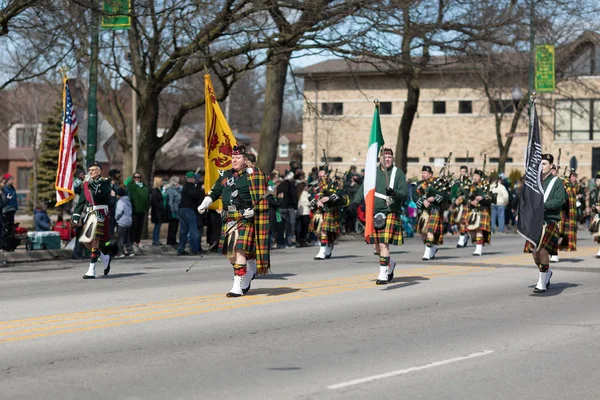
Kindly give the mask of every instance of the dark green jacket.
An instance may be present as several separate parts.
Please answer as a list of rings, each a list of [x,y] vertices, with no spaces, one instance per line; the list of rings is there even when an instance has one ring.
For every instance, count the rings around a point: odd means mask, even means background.
[[[126,184],[128,192],[132,205],[133,214],[143,214],[147,213],[150,207],[150,196],[148,188],[145,184],[141,187],[136,184],[132,179]]]
[[[562,178],[557,178],[553,186],[547,199],[544,203],[544,220],[546,223],[557,222],[561,220],[560,212],[567,199],[567,195]],[[554,177],[550,174],[542,181],[542,185],[544,192]]]
[[[399,167],[397,169],[393,185],[394,195],[391,197],[395,200],[389,207],[385,200],[377,197],[375,197],[375,207],[374,212],[377,213],[381,212],[385,214],[394,213],[399,214],[401,213],[401,209],[408,196],[408,189],[404,172]],[[384,171],[378,168],[376,178],[376,192],[381,194],[386,195],[386,182],[386,177]],[[354,198],[354,202],[361,204],[364,200],[364,183],[359,188]],[[388,169],[388,178],[391,179],[391,176],[393,167]]]
[[[105,178],[99,178],[88,183],[88,187],[92,197],[94,205],[104,205],[108,206],[110,199],[111,183]],[[86,216],[86,206],[93,206],[86,199],[84,189],[84,184],[82,184],[82,191],[78,200],[78,202],[74,209],[72,217],[72,222],[76,225],[80,219]]]
[[[235,205],[238,210],[242,210],[246,208],[252,208],[253,206],[250,190],[250,185],[246,169],[243,169],[236,173],[235,174],[233,169],[230,169],[223,172],[223,176],[219,176],[219,177],[208,194],[214,202],[221,197],[224,207],[231,205]],[[237,196],[232,197],[232,193],[237,190]]]

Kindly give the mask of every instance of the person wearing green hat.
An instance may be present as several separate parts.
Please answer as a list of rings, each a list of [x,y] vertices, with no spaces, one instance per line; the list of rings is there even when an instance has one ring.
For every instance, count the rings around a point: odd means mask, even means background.
[[[125,184],[132,204],[133,212],[132,219],[133,217],[133,223],[131,229],[132,240],[135,246],[139,248],[145,219],[150,206],[150,195],[148,187],[145,184],[142,179],[142,174],[139,172],[134,172],[132,180],[128,179]]]

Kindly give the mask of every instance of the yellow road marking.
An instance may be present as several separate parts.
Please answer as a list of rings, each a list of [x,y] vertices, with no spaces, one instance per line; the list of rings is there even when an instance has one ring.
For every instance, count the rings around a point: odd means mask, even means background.
[[[10,342],[92,330],[188,316],[240,308],[322,296],[374,287],[373,273],[361,275],[317,281],[294,285],[289,288],[274,289],[268,294],[254,294],[235,299],[226,298],[223,294],[206,295],[127,306],[45,316],[0,322],[0,342]],[[482,270],[494,269],[493,267],[430,266],[405,270],[398,268],[396,272],[397,277],[419,276],[427,278],[462,275]],[[401,283],[399,278],[391,285]],[[287,294],[287,290],[298,290]]]
[[[518,250],[522,252],[521,253],[507,256],[501,256],[489,258],[485,257],[485,249],[482,257],[478,257],[478,261],[484,264],[513,265],[532,265],[532,255],[527,253],[522,253],[524,242],[522,247],[521,245]],[[597,251],[597,246],[586,246],[578,248],[578,250],[574,252],[563,252],[559,251],[559,255],[566,261],[570,258],[577,257],[595,255]],[[490,249],[494,249],[491,246]]]

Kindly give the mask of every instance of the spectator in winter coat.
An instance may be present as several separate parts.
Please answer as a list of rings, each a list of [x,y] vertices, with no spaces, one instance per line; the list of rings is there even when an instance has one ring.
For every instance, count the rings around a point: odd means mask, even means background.
[[[136,171],[133,175],[133,179],[126,182],[126,186],[132,206],[132,217],[131,234],[133,243],[139,246],[141,239],[145,218],[150,207],[149,192],[148,188],[144,183],[142,179],[142,174]]]
[[[201,187],[197,186],[194,172],[191,171],[186,174],[186,182],[182,189],[180,206],[179,210],[180,226],[180,230],[178,250],[178,255],[186,255],[185,247],[188,240],[188,234],[189,232],[190,247],[193,254],[200,254],[200,240],[197,221],[197,208],[202,200],[203,193]]]
[[[51,231],[51,221],[47,213],[47,207],[45,203],[40,201],[37,208],[34,211],[35,231]]]
[[[163,177],[155,177],[153,181],[153,187],[150,194],[151,214],[151,221],[154,225],[152,237],[152,246],[158,246],[163,244],[160,241],[160,233],[161,225],[167,222],[166,208],[167,198],[166,192],[164,189]]]
[[[491,219],[492,231],[494,232],[505,233],[505,209],[509,202],[509,196],[508,192],[501,179],[497,179],[495,183],[491,185],[491,192],[496,194],[496,203],[492,204],[491,215]]]
[[[307,237],[309,228],[310,220],[310,201],[308,192],[306,182],[300,182],[297,186],[297,193],[299,193],[298,198],[297,221],[300,226],[299,233],[297,239],[297,241],[300,247],[307,247],[308,245]]]
[[[169,186],[166,191],[167,199],[167,207],[166,211],[169,225],[167,239],[167,245],[174,246],[178,245],[176,238],[179,227],[179,210],[181,199],[181,187],[179,184],[179,177],[175,176],[172,176],[169,181]]]
[[[4,174],[3,179],[5,183],[4,190],[5,200],[5,204],[2,211],[4,215],[4,221],[7,226],[7,230],[11,230],[14,225],[15,215],[19,208],[16,190],[14,186],[14,177],[9,174]]]
[[[285,225],[285,240],[284,244],[291,248],[293,242],[292,238],[295,234],[296,212],[298,204],[297,191],[293,179],[295,174],[291,171],[285,174],[285,180],[278,185],[277,190],[277,194],[283,194],[280,206],[280,213]]]
[[[118,253],[117,258],[134,255],[132,247],[132,243],[130,231],[132,224],[132,205],[127,192],[124,188],[118,188],[116,194],[119,199],[118,199],[115,212],[115,221],[117,226],[118,238]]]

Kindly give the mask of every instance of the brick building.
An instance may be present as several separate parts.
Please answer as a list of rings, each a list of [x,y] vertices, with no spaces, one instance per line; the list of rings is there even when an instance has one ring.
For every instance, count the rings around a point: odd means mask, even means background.
[[[419,79],[421,87],[417,114],[412,127],[408,151],[408,177],[418,176],[421,166],[427,164],[439,168],[451,150],[457,159],[457,163],[464,164],[468,150],[471,167],[481,168],[485,153],[488,157],[487,172],[497,169],[499,153],[496,135],[494,106],[504,109],[501,131],[504,139],[509,130],[515,107],[515,95],[527,91],[527,58],[517,54],[509,63],[516,61],[522,65],[504,71],[497,97],[489,100],[480,81],[469,64],[437,56],[433,61],[439,67],[426,70]],[[295,75],[304,79],[305,102],[303,131],[304,169],[322,163],[322,149],[326,149],[330,165],[345,171],[351,165],[364,165],[373,113],[373,100],[379,98],[382,130],[387,147],[395,148],[400,123],[407,94],[405,81],[393,71],[385,71],[371,61],[329,60],[295,71]],[[556,49],[557,91],[538,95],[538,112],[540,119],[543,151],[557,154],[559,146],[562,150],[562,165],[566,167],[573,156],[577,159],[579,176],[590,178],[600,167],[600,37],[594,33],[586,33],[569,45]],[[523,171],[527,127],[526,110],[518,125],[508,157],[505,174],[515,170]]]

